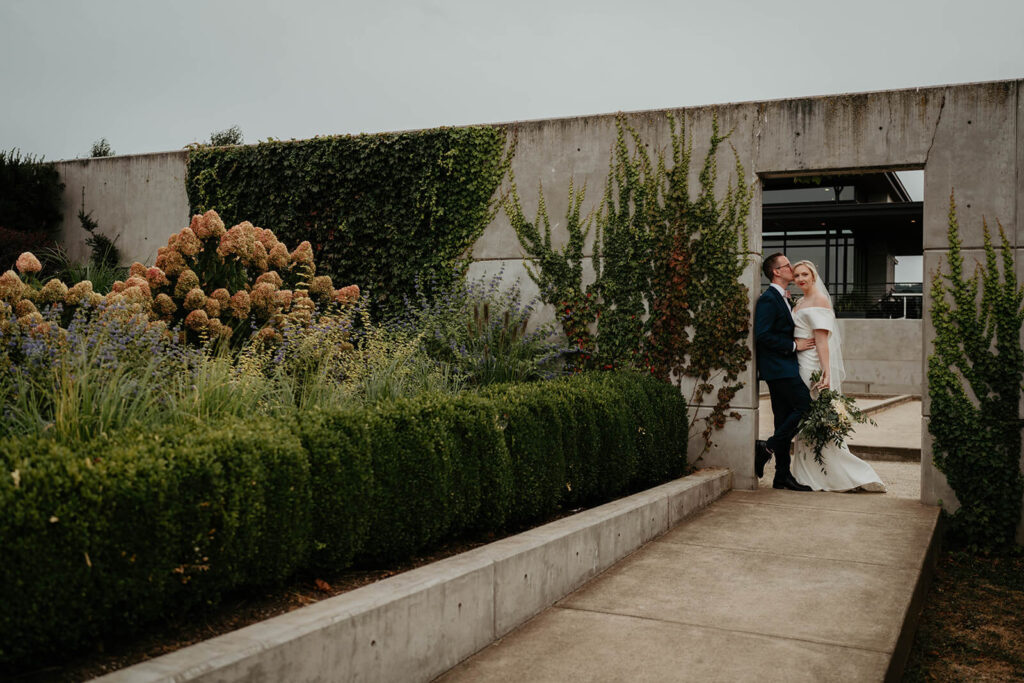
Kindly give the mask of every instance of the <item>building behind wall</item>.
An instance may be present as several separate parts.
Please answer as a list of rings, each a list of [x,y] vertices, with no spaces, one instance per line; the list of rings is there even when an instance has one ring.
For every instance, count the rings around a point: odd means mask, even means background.
[[[815,263],[834,300],[838,318],[921,318],[922,284],[920,276],[908,282],[896,280],[898,259],[922,256],[923,202],[914,202],[895,172],[879,173],[767,178],[763,180],[763,255],[779,251],[787,254],[792,263],[806,258]]]

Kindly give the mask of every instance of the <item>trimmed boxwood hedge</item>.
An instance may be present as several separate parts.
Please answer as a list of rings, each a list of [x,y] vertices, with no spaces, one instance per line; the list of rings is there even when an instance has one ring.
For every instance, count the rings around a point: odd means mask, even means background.
[[[155,433],[124,433],[98,440],[78,453],[40,438],[0,442],[0,536],[5,557],[0,566],[0,661],[3,669],[49,652],[74,650],[102,638],[118,638],[141,624],[215,604],[226,591],[278,583],[300,570],[337,571],[349,566],[398,560],[460,535],[514,529],[544,518],[557,510],[591,504],[684,474],[686,467],[686,405],[674,387],[640,375],[601,372],[540,383],[491,387],[479,395],[425,396],[363,408],[311,411],[294,422],[230,419],[199,428],[170,427]]]

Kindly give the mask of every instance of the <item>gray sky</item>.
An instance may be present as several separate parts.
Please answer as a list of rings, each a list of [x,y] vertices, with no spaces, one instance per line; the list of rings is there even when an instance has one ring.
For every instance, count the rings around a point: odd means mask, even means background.
[[[291,1],[143,0],[0,0],[0,149],[15,149],[51,160],[87,156],[93,142],[105,136],[118,155],[174,150],[236,124],[242,129],[246,142],[528,119],[1017,78],[1024,77],[1024,3],[1020,0],[862,0],[855,2],[776,0],[557,0]]]

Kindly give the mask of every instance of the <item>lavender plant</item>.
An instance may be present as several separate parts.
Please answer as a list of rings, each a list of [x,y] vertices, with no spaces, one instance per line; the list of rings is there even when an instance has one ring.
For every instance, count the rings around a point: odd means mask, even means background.
[[[418,281],[415,301],[406,300],[407,314],[393,324],[398,329],[420,331],[419,348],[425,356],[449,371],[463,376],[470,385],[480,386],[499,382],[528,381],[555,377],[563,350],[557,343],[553,324],[543,324],[533,331],[529,331],[529,320],[537,304],[536,299],[523,304],[518,281],[505,288],[501,287],[504,272],[503,268],[492,276],[466,280],[459,279],[432,298],[424,292],[434,290]]]

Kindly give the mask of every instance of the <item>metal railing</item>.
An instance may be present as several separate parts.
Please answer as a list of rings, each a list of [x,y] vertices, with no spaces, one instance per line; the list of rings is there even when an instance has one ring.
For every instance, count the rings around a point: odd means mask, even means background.
[[[922,283],[831,283],[829,287],[838,318],[846,318],[918,319],[922,318],[923,304]]]

